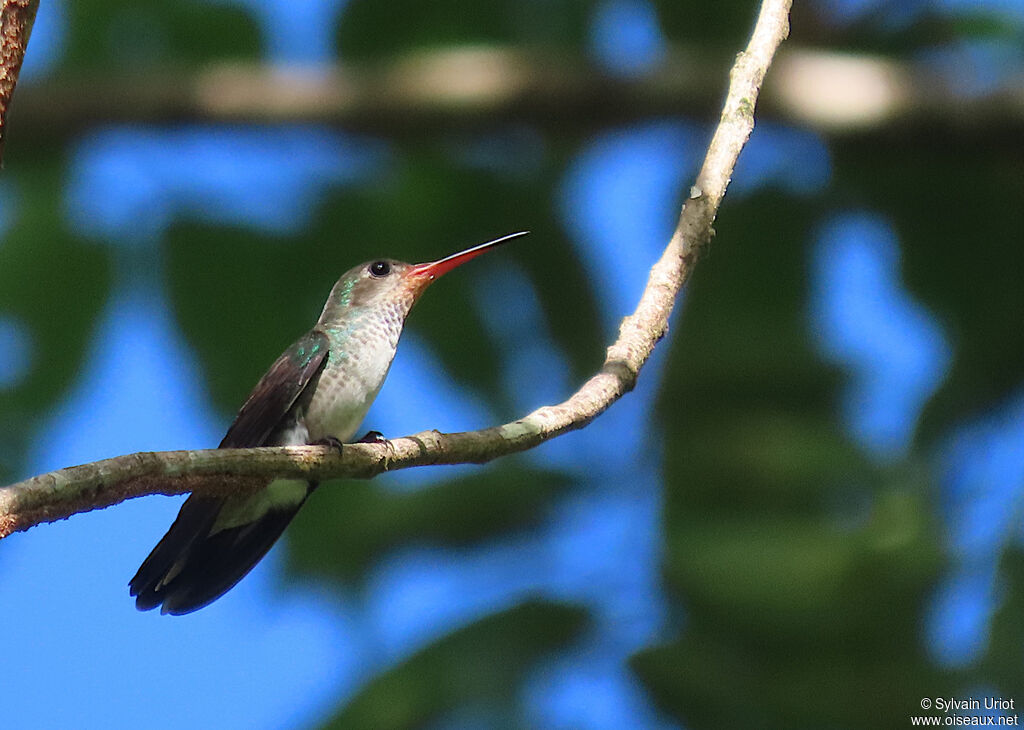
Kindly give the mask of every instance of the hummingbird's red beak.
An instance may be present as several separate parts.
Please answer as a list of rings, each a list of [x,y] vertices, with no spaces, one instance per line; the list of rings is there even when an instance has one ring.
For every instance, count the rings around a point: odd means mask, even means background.
[[[408,276],[414,280],[421,281],[423,287],[442,275],[481,254],[495,247],[512,239],[526,235],[529,231],[522,231],[507,235],[448,256],[439,260],[415,265],[408,271]]]

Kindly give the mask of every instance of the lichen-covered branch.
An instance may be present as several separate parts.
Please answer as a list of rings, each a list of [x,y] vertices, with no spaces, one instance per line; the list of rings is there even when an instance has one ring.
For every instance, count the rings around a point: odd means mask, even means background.
[[[678,293],[693,270],[699,251],[712,235],[712,225],[739,154],[754,126],[753,112],[763,79],[777,48],[788,32],[789,0],[764,0],[750,44],[736,60],[722,114],[701,170],[681,214],[675,234],[653,269],[635,312],[623,320],[616,340],[608,349],[604,365],[565,402],[540,408],[514,422],[478,431],[445,434],[429,431],[381,443],[345,445],[340,454],[327,447],[312,446],[138,453],[55,471],[0,489],[0,536],[142,495],[190,492],[229,493],[259,489],[272,477],[304,477],[313,480],[371,477],[384,471],[430,464],[480,463],[530,448],[568,431],[584,427],[634,386],[639,373],[659,340],[663,337]]]
[[[29,38],[38,7],[39,0],[3,0],[0,9],[0,164],[2,164],[6,135],[7,114],[24,58]]]

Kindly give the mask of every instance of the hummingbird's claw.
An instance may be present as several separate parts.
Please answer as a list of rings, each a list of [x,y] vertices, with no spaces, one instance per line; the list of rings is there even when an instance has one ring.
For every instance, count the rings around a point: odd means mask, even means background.
[[[326,446],[340,453],[343,448],[342,442],[338,439],[332,436],[327,436],[313,443],[313,445]]]
[[[388,441],[380,431],[371,430],[358,440],[356,443],[387,443]]]
[[[384,470],[388,470],[390,462],[395,456],[395,450],[391,441],[383,436],[380,431],[369,431],[355,443],[380,444],[385,444],[387,448],[383,461],[383,466]]]

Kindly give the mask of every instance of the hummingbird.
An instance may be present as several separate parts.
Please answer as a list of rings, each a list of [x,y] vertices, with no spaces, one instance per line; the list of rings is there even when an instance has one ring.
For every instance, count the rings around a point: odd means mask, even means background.
[[[372,260],[347,271],[333,286],[317,323],[278,358],[252,390],[218,448],[319,444],[340,445],[353,437],[386,378],[409,311],[430,284],[445,273],[507,241],[525,235],[525,231],[504,236],[435,261],[415,265],[389,259]],[[128,586],[139,611],[161,607],[161,613],[179,615],[197,611],[228,592],[265,556],[318,484],[299,479],[275,479],[255,494],[225,497],[192,494],[184,503],[174,522],[140,567]]]

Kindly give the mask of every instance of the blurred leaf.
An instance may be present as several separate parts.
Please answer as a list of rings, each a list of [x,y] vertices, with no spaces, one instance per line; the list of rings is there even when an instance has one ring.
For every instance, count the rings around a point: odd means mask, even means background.
[[[263,373],[284,349],[314,325],[334,282],[355,260],[336,271],[332,258],[348,259],[311,237],[284,238],[248,230],[188,224],[177,226],[168,234],[167,259],[170,297],[181,325],[205,369],[210,391],[226,415],[225,427]]]
[[[747,640],[754,646],[790,653],[807,650],[843,652],[856,643],[862,652],[885,655],[895,640],[891,630],[901,619],[908,630],[919,618],[919,606],[933,586],[942,557],[930,534],[935,530],[922,500],[905,493],[888,493],[872,504],[864,525],[829,524],[828,516],[759,517],[754,515],[709,519],[705,517],[675,524],[667,558],[666,577],[670,587],[685,597],[696,622]],[[919,642],[915,631],[897,639],[912,647]]]
[[[876,467],[839,428],[835,412],[841,378],[815,354],[806,315],[806,263],[814,209],[769,192],[728,204],[711,249],[695,275],[672,353],[661,410],[672,448],[666,451],[666,584],[688,616],[680,640],[639,653],[632,664],[661,707],[693,728],[770,727],[874,727],[905,722],[920,698],[950,687],[950,678],[928,663],[918,626],[943,560],[926,498],[929,473]]]
[[[729,0],[722,2],[708,3],[697,0],[654,0],[664,33],[673,41],[684,41],[703,45],[730,48],[732,53],[738,52],[746,43],[752,30],[760,3],[755,0]]]
[[[1024,652],[1024,623],[1021,619],[1024,614],[1024,556],[1018,543],[1008,548],[1000,563],[1002,578],[996,585],[996,604],[991,629],[987,634],[981,660],[976,663],[975,685],[978,677],[992,689],[986,689],[985,695],[1016,699],[1024,696],[1024,668],[1020,659]],[[964,684],[964,689],[977,692],[977,687]],[[1019,698],[1016,707],[1010,714],[1020,713]]]
[[[921,713],[919,702],[921,697],[950,696],[950,684],[924,658],[906,630],[913,627],[900,624],[892,628],[893,641],[887,653],[871,655],[852,641],[844,651],[785,651],[774,645],[764,649],[729,634],[694,627],[674,643],[642,653],[632,663],[659,706],[696,730],[711,728],[765,727],[772,728],[863,728],[900,727],[907,724],[910,716]]]
[[[499,464],[480,469],[473,475],[407,493],[392,492],[383,488],[379,480],[326,483],[313,498],[314,507],[302,511],[289,532],[289,564],[299,572],[332,574],[348,582],[362,577],[378,558],[403,545],[425,543],[452,546],[464,546],[516,530],[523,530],[537,525],[555,499],[566,490],[568,482],[556,475],[529,469],[506,460]]]
[[[115,68],[129,76],[153,67],[186,66],[220,58],[258,58],[261,54],[262,46],[258,28],[251,14],[241,7],[190,0],[168,3],[157,0],[135,0],[131,3],[108,3],[97,0],[78,0],[65,6],[70,31],[62,59],[65,68],[81,71]]]
[[[879,3],[848,9],[823,3],[805,4],[797,3],[791,16],[792,40],[803,45],[827,47],[833,51],[883,55],[891,59],[913,59],[921,53],[933,52],[938,48],[954,46],[966,40],[1003,38],[1011,40],[1017,28],[1011,18],[996,7],[987,8],[981,4],[935,9],[923,5],[911,6],[907,4]],[[839,25],[833,21],[837,18],[841,19]]]
[[[0,483],[4,483],[20,468],[3,453],[9,451],[11,460],[23,458],[34,427],[65,395],[79,372],[97,321],[110,289],[110,262],[106,251],[98,245],[74,239],[63,222],[61,206],[65,159],[47,154],[17,165],[16,171],[5,172],[5,186],[10,194],[11,226],[0,243],[0,317],[10,317],[27,329],[29,368],[24,379],[0,390],[0,434],[13,440],[9,445],[0,442]],[[14,155],[15,161],[24,160],[24,156]]]
[[[497,715],[509,715],[507,708],[516,699],[524,674],[543,656],[572,642],[585,626],[585,612],[577,608],[536,601],[531,601],[484,618],[443,638],[396,667],[379,675],[324,727],[329,728],[392,730],[421,727],[465,703],[483,704],[496,709]]]
[[[561,47],[582,45],[593,0],[523,0],[514,3],[486,0],[468,3],[457,0],[436,0],[430,3],[402,0],[382,3],[371,0],[353,0],[348,6],[339,30],[339,47],[342,56],[350,60],[376,58],[429,48],[483,44],[556,44]]]
[[[1020,272],[1024,272],[1024,247],[1018,245],[1024,234],[1024,176],[1020,173],[1024,160],[1022,153],[1007,154],[1008,147],[996,139],[969,155],[949,155],[948,150],[925,137],[912,140],[894,139],[885,143],[863,143],[837,147],[836,162],[843,197],[888,217],[901,244],[903,276],[907,287],[938,318],[955,353],[950,376],[925,411],[920,436],[924,444],[942,436],[952,424],[967,420],[1003,401],[1024,382],[1024,298]]]

